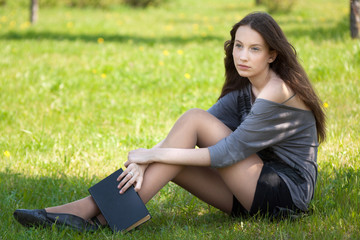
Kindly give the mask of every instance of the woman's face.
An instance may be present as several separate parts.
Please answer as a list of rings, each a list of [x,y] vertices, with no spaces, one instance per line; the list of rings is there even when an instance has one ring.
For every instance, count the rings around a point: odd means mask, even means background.
[[[256,31],[252,29],[248,26],[240,26],[236,32],[234,45],[233,50],[233,57],[235,66],[240,76],[249,78],[250,80],[257,77],[266,76],[269,68],[270,63],[275,60],[276,55],[274,51],[270,52],[267,44],[261,35]]]

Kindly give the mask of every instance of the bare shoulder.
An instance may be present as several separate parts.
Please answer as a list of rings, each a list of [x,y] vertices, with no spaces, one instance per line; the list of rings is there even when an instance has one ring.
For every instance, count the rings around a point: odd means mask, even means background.
[[[285,101],[293,95],[294,93],[285,83],[282,79],[275,75],[271,77],[266,85],[259,94],[258,97],[261,98],[275,102],[280,103],[284,102]]]
[[[260,98],[261,98],[278,103],[297,108],[304,110],[310,110],[300,98],[299,96],[295,95],[295,93],[282,79],[275,75],[271,77],[269,81],[258,96]]]

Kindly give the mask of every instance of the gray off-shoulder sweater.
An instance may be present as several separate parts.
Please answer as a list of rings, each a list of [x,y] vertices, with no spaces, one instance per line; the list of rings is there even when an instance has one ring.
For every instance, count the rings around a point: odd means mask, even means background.
[[[259,98],[253,103],[251,101],[251,85],[241,91],[234,91],[226,95],[217,101],[217,102],[207,111],[219,119],[233,131],[230,135],[209,148],[212,166],[219,168],[231,165],[246,158],[256,152],[262,159],[265,163],[267,157],[271,154],[269,166],[273,168],[284,181],[287,185],[291,194],[294,204],[300,209],[306,211],[309,203],[313,197],[317,174],[317,153],[318,145],[315,119],[311,111],[303,110]]]

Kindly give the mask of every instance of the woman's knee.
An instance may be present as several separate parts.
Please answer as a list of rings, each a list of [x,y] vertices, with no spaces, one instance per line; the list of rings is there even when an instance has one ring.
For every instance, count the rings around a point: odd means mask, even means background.
[[[202,109],[196,108],[192,108],[184,113],[183,117],[184,117],[189,121],[187,122],[194,124],[198,124],[196,125],[202,127],[206,126],[208,130],[209,129],[208,127],[210,126],[214,128],[218,128],[219,127],[223,128],[227,128],[221,121],[211,114],[206,111]]]
[[[177,124],[185,125],[188,127],[193,127],[195,128],[206,121],[206,119],[210,117],[210,114],[208,113],[204,110],[197,108],[192,108],[187,111],[178,119]]]
[[[185,112],[183,116],[190,117],[188,118],[198,119],[198,118],[206,115],[209,114],[209,113],[202,109],[198,108],[193,108],[191,109],[190,109]]]

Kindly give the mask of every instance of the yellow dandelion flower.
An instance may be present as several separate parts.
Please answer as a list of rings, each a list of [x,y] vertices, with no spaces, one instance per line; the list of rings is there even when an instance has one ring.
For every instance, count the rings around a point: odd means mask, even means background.
[[[100,37],[100,38],[97,39],[97,41],[99,44],[103,44],[104,43],[104,39]]]
[[[184,76],[186,79],[190,79],[191,77],[192,76],[188,73],[185,73]]]
[[[92,70],[93,74],[96,74],[98,72],[96,71],[98,70],[94,69]]]
[[[74,24],[72,23],[74,22],[69,21],[71,22],[67,22],[67,28],[72,28]]]
[[[169,51],[168,50],[164,50],[163,53],[166,57],[167,56],[169,55]]]
[[[244,17],[240,15],[236,15],[233,19],[236,21],[240,21],[238,20],[243,18]]]
[[[323,105],[324,108],[328,108],[329,106],[327,102],[324,102]]]
[[[6,150],[4,153],[4,156],[8,158],[11,156],[10,152]]]
[[[29,27],[31,24],[31,23],[27,21],[27,22],[22,23],[20,26],[21,29],[25,29]]]
[[[179,49],[178,51],[177,49],[177,54],[180,55],[182,55],[184,53],[183,50]]]
[[[207,34],[205,33],[201,33],[202,38],[203,37],[207,37]]]
[[[171,25],[166,25],[165,28],[166,31],[170,31],[173,30],[173,26]]]
[[[16,23],[16,21],[11,21],[9,25],[11,28],[15,27]]]
[[[214,29],[215,28],[211,25],[208,25],[208,29],[209,31],[213,31]]]
[[[4,23],[7,22],[7,17],[6,16],[2,16],[0,20],[0,21]]]
[[[193,24],[193,30],[198,30],[199,28],[199,24]]]
[[[117,25],[121,26],[123,23],[121,20],[118,20],[117,23]]]
[[[164,62],[163,61],[159,61],[159,65],[162,66],[164,66]]]
[[[144,47],[142,46],[140,46],[139,49],[140,51],[144,51]]]
[[[102,73],[101,76],[101,78],[105,79],[107,76],[105,73]]]
[[[237,6],[234,4],[229,4],[227,7],[230,9],[235,9]]]

